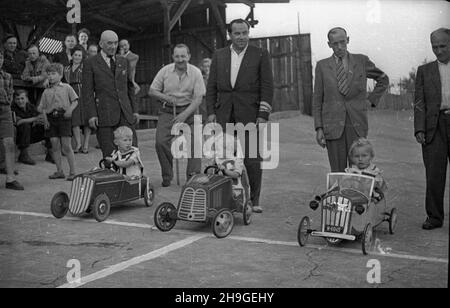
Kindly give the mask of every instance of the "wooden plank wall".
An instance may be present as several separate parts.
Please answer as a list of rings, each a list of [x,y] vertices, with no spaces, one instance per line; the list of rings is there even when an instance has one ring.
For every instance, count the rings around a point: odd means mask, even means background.
[[[312,93],[312,74],[311,55],[310,38],[309,34],[287,36],[269,37],[252,39],[250,43],[270,51],[275,89],[274,94],[273,111],[300,110],[302,113],[311,115]]]

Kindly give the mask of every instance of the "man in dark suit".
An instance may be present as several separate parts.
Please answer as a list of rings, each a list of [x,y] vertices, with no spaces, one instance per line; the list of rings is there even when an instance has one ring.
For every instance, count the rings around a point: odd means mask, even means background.
[[[331,29],[328,33],[328,45],[333,51],[333,55],[329,58],[324,59],[317,62],[315,73],[315,81],[313,101],[313,111],[316,139],[320,147],[327,148],[329,160],[332,172],[344,172],[347,166],[349,149],[353,141],[361,137],[367,137],[368,131],[368,121],[367,117],[368,99],[372,107],[376,106],[389,84],[389,78],[371,62],[367,56],[360,54],[351,54],[346,50],[349,39],[345,29],[339,27]],[[375,79],[376,83],[374,90],[367,98],[367,78]]]
[[[209,122],[217,121],[225,131],[226,123],[241,123],[245,125],[252,123],[258,124],[267,122],[270,114],[273,96],[273,83],[272,70],[268,51],[248,44],[249,40],[249,24],[241,18],[230,22],[228,31],[232,42],[231,46],[217,50],[213,56],[207,88],[206,101]],[[249,155],[249,141],[247,136],[245,147],[245,156],[244,163],[246,167],[250,183],[253,211],[259,213],[263,210],[259,203],[262,177],[261,162],[260,156],[253,158]]]
[[[134,89],[133,84],[129,78],[128,63],[126,59],[122,57],[115,57],[118,45],[118,37],[115,32],[108,30],[102,33],[99,45],[102,50],[97,55],[89,58],[84,62],[82,85],[83,83],[82,95],[90,126],[96,130],[98,127],[97,138],[104,157],[109,156],[115,148],[114,142],[113,131],[120,126],[129,126],[133,131],[133,145],[137,147],[137,138],[134,126],[137,122],[139,117],[136,104],[133,93]]]
[[[417,71],[415,89],[414,122],[415,136],[417,140],[422,146],[422,151],[426,174],[426,205],[427,218],[422,227],[426,230],[442,227],[444,218],[444,197],[447,167],[448,161],[450,157],[450,62],[450,29],[445,28],[441,28],[431,33],[430,37],[431,41],[432,49],[437,58],[436,61],[420,66]]]

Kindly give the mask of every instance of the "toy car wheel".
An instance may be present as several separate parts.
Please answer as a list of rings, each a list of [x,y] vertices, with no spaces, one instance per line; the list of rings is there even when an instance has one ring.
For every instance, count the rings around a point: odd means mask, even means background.
[[[54,217],[59,219],[65,216],[68,210],[69,206],[69,198],[66,192],[57,192],[53,197],[51,201],[51,212]]]
[[[110,211],[110,202],[109,197],[105,194],[101,194],[96,197],[93,204],[92,209],[93,214],[95,219],[99,222],[101,222],[105,220],[109,217]]]
[[[155,194],[153,186],[150,184],[148,184],[146,190],[146,191],[144,195],[144,200],[145,204],[147,207],[151,207],[153,205],[154,197],[155,199]]]
[[[229,209],[220,209],[222,210],[218,211],[213,220],[212,225],[212,230],[214,235],[218,238],[223,238],[229,235],[231,232],[233,228],[234,224],[234,217],[232,213]]]
[[[249,201],[244,205],[243,212],[243,217],[244,225],[249,225],[251,222],[252,210],[252,206],[251,201]]]
[[[363,233],[362,244],[362,250],[363,254],[367,255],[372,246],[373,240],[373,229],[371,224],[370,223],[366,225],[366,226]]]
[[[392,209],[390,213],[388,223],[389,221],[389,230],[390,234],[394,234],[395,229],[397,224],[397,219],[398,217],[396,208],[392,208]]]
[[[176,208],[173,204],[168,202],[164,202],[157,207],[154,214],[154,222],[156,226],[160,231],[165,232],[169,231],[174,227],[176,223],[176,219],[172,218],[177,209]]]
[[[310,226],[310,220],[308,216],[306,216],[301,219],[298,229],[297,236],[297,237],[299,245],[303,247],[304,246],[305,246],[308,240],[310,233],[309,234]]]
[[[336,245],[342,242],[342,239],[329,237],[326,237],[326,241],[330,244],[332,245]]]

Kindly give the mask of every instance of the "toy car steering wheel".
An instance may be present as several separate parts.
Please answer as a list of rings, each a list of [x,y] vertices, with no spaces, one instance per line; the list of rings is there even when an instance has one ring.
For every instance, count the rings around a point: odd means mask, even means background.
[[[212,166],[208,166],[204,171],[204,174],[210,174],[207,172],[211,169],[215,169],[214,170],[213,174],[217,174],[222,173],[222,172],[217,165],[210,165]]]
[[[119,169],[119,167],[113,161],[110,163],[104,158],[99,161],[99,167],[103,169],[113,169],[114,171],[118,171]]]

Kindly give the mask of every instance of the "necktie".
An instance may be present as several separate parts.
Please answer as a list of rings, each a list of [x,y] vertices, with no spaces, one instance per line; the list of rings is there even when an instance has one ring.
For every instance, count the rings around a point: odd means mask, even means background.
[[[337,79],[339,92],[343,95],[347,95],[349,91],[349,87],[347,78],[347,74],[345,71],[344,64],[342,58],[338,58],[337,71]]]
[[[110,68],[113,74],[114,76],[115,74],[115,69],[116,67],[115,62],[113,56],[108,56],[110,60]]]

